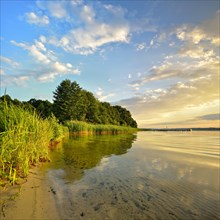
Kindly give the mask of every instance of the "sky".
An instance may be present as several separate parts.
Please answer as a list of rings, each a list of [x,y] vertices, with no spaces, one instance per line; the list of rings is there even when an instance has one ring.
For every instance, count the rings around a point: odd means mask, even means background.
[[[127,108],[137,122],[139,127],[151,128],[178,127],[219,127],[219,95],[219,56],[220,34],[219,26],[220,14],[219,1],[212,0],[208,1],[183,1],[179,0],[173,1],[116,0],[94,1],[79,0],[51,1],[40,1],[0,0],[1,14],[0,41],[1,45],[0,64],[1,96],[6,91],[11,97],[26,101],[32,98],[53,101],[53,93],[60,82],[66,79],[77,82],[82,88],[92,92],[101,101],[106,101],[114,105],[120,105]]]

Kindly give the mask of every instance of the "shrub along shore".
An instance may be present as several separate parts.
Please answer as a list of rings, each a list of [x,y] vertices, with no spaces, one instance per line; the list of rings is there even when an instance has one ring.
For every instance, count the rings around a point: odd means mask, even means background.
[[[58,141],[65,135],[63,134],[69,130],[58,123],[54,115],[46,119],[42,119],[34,110],[28,110],[22,107],[11,104],[7,104],[7,102],[3,102],[0,106],[0,184],[4,184],[5,181],[10,181],[13,185],[18,177],[26,177],[28,173],[29,169],[31,165],[41,161],[45,161],[49,159],[48,153],[50,152],[48,147],[51,141]]]

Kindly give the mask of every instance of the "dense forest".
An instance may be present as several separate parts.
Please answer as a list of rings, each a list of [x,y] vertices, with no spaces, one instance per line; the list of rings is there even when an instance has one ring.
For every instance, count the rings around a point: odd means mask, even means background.
[[[95,96],[90,92],[81,88],[77,82],[72,82],[67,79],[60,83],[60,84],[53,93],[54,95],[54,102],[52,103],[47,100],[38,100],[33,98],[26,102],[22,102],[17,99],[11,99],[10,95],[5,95],[0,98],[0,100],[7,100],[7,103],[12,103],[18,106],[22,106],[26,108],[31,108],[36,109],[37,113],[43,118],[48,118],[53,114],[62,123],[66,121],[73,120],[82,121],[95,124],[108,124],[124,126],[137,127],[136,121],[132,118],[131,114],[127,109],[122,107],[118,105],[114,106],[107,102],[101,102],[95,98]]]

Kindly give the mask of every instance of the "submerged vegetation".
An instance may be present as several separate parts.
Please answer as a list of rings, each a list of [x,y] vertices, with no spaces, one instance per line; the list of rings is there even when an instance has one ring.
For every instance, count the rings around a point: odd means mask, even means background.
[[[64,135],[64,127],[58,123],[56,119],[53,115],[46,119],[42,119],[36,112],[32,110],[28,110],[22,107],[13,105],[6,102],[1,102],[0,105],[0,177],[2,180],[7,179],[13,184],[18,177],[23,177],[27,176],[29,169],[30,165],[42,161],[48,160],[48,148],[50,140],[57,140]]]
[[[16,99],[12,100],[9,95],[0,96],[0,180],[9,180],[13,185],[17,178],[27,176],[30,165],[34,164],[40,161],[45,161],[49,159],[49,146],[52,141],[56,142],[63,137],[65,132],[86,133],[96,133],[100,134],[107,133],[116,134],[126,132],[133,132],[137,130],[137,123],[132,117],[130,112],[126,109],[118,105],[112,106],[106,102],[101,102],[96,99],[92,93],[83,89],[75,82],[68,80],[63,80],[54,93],[54,104],[47,101],[32,99],[26,102],[22,102]]]

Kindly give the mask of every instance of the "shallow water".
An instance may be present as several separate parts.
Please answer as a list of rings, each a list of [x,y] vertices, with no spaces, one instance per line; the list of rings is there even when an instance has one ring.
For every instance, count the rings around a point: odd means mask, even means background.
[[[117,135],[79,136],[73,136],[65,140],[51,154],[52,162],[43,167],[45,174],[50,181],[51,187],[61,219],[114,219],[118,220],[125,219],[205,219],[220,219],[219,206],[219,132],[212,132],[195,131],[191,132],[138,132],[137,134]]]

